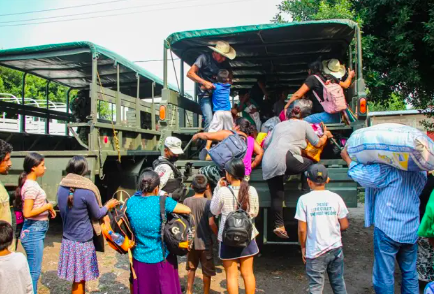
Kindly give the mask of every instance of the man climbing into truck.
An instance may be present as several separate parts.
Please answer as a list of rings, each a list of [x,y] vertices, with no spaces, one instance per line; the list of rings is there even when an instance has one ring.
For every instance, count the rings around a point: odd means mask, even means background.
[[[217,77],[219,70],[224,69],[229,70],[229,80],[232,81],[232,72],[231,67],[227,59],[233,60],[236,56],[236,52],[226,41],[218,41],[215,46],[207,46],[214,52],[208,52],[200,55],[187,73],[187,77],[196,83],[196,87],[200,105],[204,121],[204,130],[207,131],[211,123],[213,115],[212,104],[212,90],[216,87],[212,84],[217,82]]]

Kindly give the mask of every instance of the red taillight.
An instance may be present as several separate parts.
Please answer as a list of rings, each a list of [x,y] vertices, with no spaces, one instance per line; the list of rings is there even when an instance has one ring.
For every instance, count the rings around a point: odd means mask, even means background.
[[[160,120],[165,120],[166,118],[166,106],[162,105],[161,105],[159,109],[159,116]]]
[[[359,112],[363,114],[366,114],[367,112],[367,103],[366,98],[361,98],[359,101]]]

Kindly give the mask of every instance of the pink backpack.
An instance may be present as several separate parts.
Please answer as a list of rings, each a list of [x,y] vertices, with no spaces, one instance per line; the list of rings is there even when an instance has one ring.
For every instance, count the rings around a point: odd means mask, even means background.
[[[332,114],[337,113],[346,109],[347,109],[347,105],[342,87],[338,84],[334,83],[331,83],[327,85],[323,82],[321,78],[316,75],[315,76],[320,82],[323,86],[323,96],[324,100],[322,101],[315,91],[312,91],[315,96],[320,103],[323,107],[326,112]]]

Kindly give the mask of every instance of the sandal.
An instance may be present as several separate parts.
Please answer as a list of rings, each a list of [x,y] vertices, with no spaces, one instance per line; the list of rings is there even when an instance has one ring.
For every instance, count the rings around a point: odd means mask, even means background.
[[[280,238],[285,239],[289,239],[289,237],[284,227],[280,227],[282,228],[276,228],[272,231]]]

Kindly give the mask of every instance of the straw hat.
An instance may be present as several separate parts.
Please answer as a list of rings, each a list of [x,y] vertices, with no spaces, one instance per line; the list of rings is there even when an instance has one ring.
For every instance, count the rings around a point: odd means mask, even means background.
[[[325,74],[330,74],[337,78],[338,79],[342,78],[345,75],[346,71],[344,65],[341,65],[338,59],[329,59],[331,60],[326,60],[322,61],[323,69],[323,70]]]
[[[228,42],[224,41],[217,41],[215,47],[211,46],[208,46],[209,48],[218,53],[232,60],[236,57],[236,51],[230,46]]]

